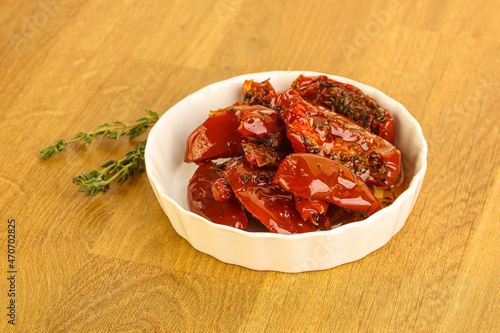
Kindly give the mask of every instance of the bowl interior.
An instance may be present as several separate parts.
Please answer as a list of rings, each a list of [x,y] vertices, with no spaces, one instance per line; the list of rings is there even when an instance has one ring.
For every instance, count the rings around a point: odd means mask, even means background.
[[[269,79],[277,91],[289,88],[294,79],[301,75],[317,75],[321,73],[309,72],[267,72],[243,75],[209,85],[187,97],[175,105],[164,114],[150,132],[146,149],[146,163],[148,176],[157,194],[162,196],[190,215],[187,200],[187,185],[197,166],[192,163],[188,164],[183,162],[186,140],[190,133],[206,120],[210,111],[225,107],[243,99],[241,88],[244,81],[250,79],[260,82]],[[402,152],[403,160],[406,176],[412,178],[409,188],[416,185],[417,177],[421,181],[425,173],[426,163],[427,146],[420,127],[418,123],[399,102],[395,101],[376,89],[348,79],[328,74],[330,78],[355,85],[390,111],[395,120],[396,133],[395,144]],[[229,228],[225,226],[218,225],[199,217],[218,228]],[[291,237],[273,233],[273,237]],[[371,220],[376,214],[360,223]],[[236,232],[247,232],[231,228]],[[392,206],[398,203],[398,198]]]

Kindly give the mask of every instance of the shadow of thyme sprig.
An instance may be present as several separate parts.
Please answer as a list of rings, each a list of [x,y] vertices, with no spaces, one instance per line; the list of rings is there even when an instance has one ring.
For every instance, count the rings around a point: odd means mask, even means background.
[[[140,142],[134,150],[128,152],[125,157],[117,161],[111,160],[102,165],[103,170],[94,170],[88,173],[84,172],[80,175],[73,178],[73,183],[80,186],[80,191],[85,193],[89,196],[93,196],[101,192],[107,192],[112,181],[117,180],[118,183],[123,183],[131,176],[135,176],[136,174],[145,170],[144,152],[147,140],[145,140]]]
[[[91,145],[93,139],[101,136],[105,138],[118,140],[125,135],[129,135],[129,141],[148,131],[148,129],[154,125],[159,118],[158,114],[150,110],[145,110],[145,111],[149,117],[143,117],[139,119],[134,123],[130,124],[126,124],[121,121],[117,121],[110,123],[105,123],[98,126],[98,128],[90,132],[80,132],[75,135],[73,139],[69,140],[61,139],[54,144],[46,147],[40,152],[40,158],[44,160],[48,159],[55,153],[66,151],[69,144],[75,143],[79,141],[83,141],[83,144]]]
[[[126,181],[131,177],[145,170],[145,164],[144,155],[147,139],[138,143],[135,149],[126,153],[125,157],[117,161],[111,159],[100,167],[104,168],[100,170],[93,170],[87,173],[83,170],[80,176],[73,177],[73,183],[80,186],[80,192],[84,192],[89,196],[94,196],[100,192],[108,192],[111,182],[116,181],[121,184]],[[101,136],[105,138],[119,140],[123,135],[128,135],[131,140],[146,132],[156,123],[159,118],[158,114],[149,110],[144,110],[149,117],[145,117],[138,119],[134,124],[126,124],[121,121],[116,121],[112,123],[106,123],[101,125],[96,129],[90,132],[78,132],[73,139],[69,140],[60,139],[53,145],[45,147],[40,153],[40,158],[44,160],[48,159],[55,153],[66,151],[69,144],[81,141],[85,144],[91,145],[93,139]]]

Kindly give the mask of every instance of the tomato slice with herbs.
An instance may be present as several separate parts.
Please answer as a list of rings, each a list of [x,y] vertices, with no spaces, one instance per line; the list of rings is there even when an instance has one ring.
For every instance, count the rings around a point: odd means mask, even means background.
[[[274,87],[271,85],[269,80],[259,83],[252,80],[246,80],[243,84],[242,88],[244,97],[244,104],[254,105],[258,104],[263,105],[269,107],[273,107],[272,101],[276,94]]]
[[[328,157],[338,161],[348,167],[369,184],[385,189],[390,187],[396,183],[399,177],[401,166],[401,152],[389,142],[370,132],[343,116],[316,104],[305,101],[295,90],[290,89],[278,94],[276,101],[277,105],[281,105],[280,116],[284,118],[286,124],[287,136],[290,141],[295,152],[306,152]]]
[[[281,120],[277,115],[275,110],[269,109],[260,105],[244,105],[240,103],[236,103],[235,105],[222,109],[211,111],[208,119],[191,133],[187,140],[187,145],[184,158],[184,162],[194,162],[199,164],[207,160],[235,157],[242,154],[243,150],[242,144],[247,138],[255,137],[263,142],[269,142],[271,143],[280,141],[280,132],[284,132],[284,125]]]
[[[283,136],[285,133],[285,126],[275,110],[263,107],[259,107],[258,109],[241,114],[238,128],[238,132],[247,138],[254,137],[265,139],[269,139],[271,136],[275,135]]]
[[[301,75],[293,82],[292,86],[305,100],[322,105],[349,118],[362,127],[392,143],[395,137],[394,120],[390,112],[381,106],[372,98],[363,93],[360,89],[352,85],[344,83],[331,79],[326,76],[322,75],[314,77],[308,77]]]
[[[370,215],[382,208],[380,204],[364,181],[348,168],[336,161],[318,155],[305,153],[295,153],[287,156],[281,163],[274,177],[273,184],[282,186],[282,188],[298,197],[329,202],[341,207],[354,210],[366,214]]]
[[[191,211],[215,223],[234,227],[238,229],[246,229],[248,222],[246,214],[242,208],[240,203],[235,197],[229,197],[222,201],[215,200],[212,188],[214,182],[221,178],[222,171],[217,164],[209,161],[201,164],[195,172],[188,185],[188,204]]]
[[[247,210],[265,226],[270,232],[285,234],[304,233],[317,230],[310,222],[303,221],[295,207],[293,195],[279,187],[271,185],[275,170],[270,168],[260,168],[252,166],[242,159],[239,159],[228,163],[224,172],[224,176],[229,183],[235,195]]]
[[[244,143],[243,148],[246,161],[250,164],[256,166],[260,167],[264,166],[269,165],[277,167],[282,159],[284,157],[282,153],[273,148],[270,148],[263,145],[258,145],[250,143]]]

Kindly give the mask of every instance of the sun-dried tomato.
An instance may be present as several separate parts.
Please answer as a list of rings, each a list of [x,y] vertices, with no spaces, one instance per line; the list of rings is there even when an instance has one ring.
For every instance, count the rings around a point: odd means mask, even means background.
[[[314,77],[308,77],[301,75],[293,82],[292,86],[305,100],[322,105],[349,118],[364,128],[392,143],[395,137],[394,126],[394,121],[390,112],[381,106],[372,98],[364,93],[358,88],[352,85],[334,80],[322,75]]]
[[[272,186],[272,182],[275,170],[268,168],[260,168],[252,166],[242,159],[228,163],[224,172],[225,177],[229,183],[235,195],[249,212],[261,222],[270,232],[288,234],[308,232],[316,230],[314,226],[309,222],[303,221],[295,207],[295,203],[292,194],[283,190],[280,186]]]
[[[305,101],[293,88],[277,94],[276,105],[283,107],[279,112],[286,124],[287,136],[290,141],[295,152],[304,152],[322,155],[338,161],[348,167],[369,184],[385,188],[389,188],[397,182],[400,173],[401,163],[401,154],[399,150],[387,141],[369,132],[345,117],[321,106]]]
[[[248,224],[247,216],[241,206],[239,200],[233,197],[223,201],[216,201],[213,194],[212,188],[213,182],[222,177],[222,171],[219,166],[212,162],[208,161],[200,165],[189,182],[188,189],[188,204],[191,211],[210,220],[215,223],[231,226],[240,229],[245,229]]]
[[[348,168],[336,161],[315,154],[301,153],[295,153],[287,156],[281,163],[274,177],[273,184],[279,185],[287,191],[293,193],[296,197],[329,202],[341,207],[354,210],[366,214],[370,215],[381,209],[381,205],[369,188],[360,177],[355,174]]]

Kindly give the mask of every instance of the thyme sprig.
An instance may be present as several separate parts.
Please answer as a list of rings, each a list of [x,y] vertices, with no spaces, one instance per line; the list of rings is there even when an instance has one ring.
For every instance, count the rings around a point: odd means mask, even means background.
[[[145,163],[144,156],[147,140],[143,140],[131,151],[127,152],[125,156],[119,160],[110,160],[101,166],[102,170],[93,170],[88,173],[84,171],[79,175],[73,178],[73,183],[80,186],[79,191],[87,194],[87,196],[94,196],[99,193],[108,191],[112,182],[115,181],[122,183],[138,173],[145,171]],[[45,147],[40,153],[40,158],[44,160],[48,159],[55,153],[66,151],[69,144],[81,141],[90,146],[94,138],[101,136],[104,138],[117,140],[126,135],[131,140],[146,132],[157,122],[159,118],[158,114],[150,110],[144,110],[149,117],[143,117],[131,124],[126,124],[121,121],[117,121],[110,123],[105,123],[101,125],[96,129],[90,132],[80,132],[76,134],[74,138],[70,140],[60,139],[53,145]]]
[[[131,176],[135,176],[136,174],[145,170],[144,152],[147,140],[144,140],[139,143],[135,149],[126,153],[125,157],[117,161],[113,160],[110,160],[101,166],[103,170],[92,170],[91,172],[87,173],[83,171],[81,175],[73,177],[73,183],[80,186],[80,192],[84,192],[89,196],[94,196],[100,192],[107,192],[112,181],[117,180],[118,183],[123,183]]]
[[[83,144],[91,145],[93,139],[101,136],[105,138],[119,140],[123,135],[128,135],[130,140],[132,140],[145,132],[156,123],[159,118],[158,114],[150,110],[144,110],[149,117],[143,117],[131,124],[127,124],[121,121],[117,121],[110,123],[105,123],[98,126],[98,128],[88,132],[80,132],[75,135],[73,139],[69,140],[61,139],[57,141],[54,145],[50,145],[44,148],[40,153],[40,158],[44,160],[48,159],[55,153],[66,151],[69,144],[75,143],[79,141],[83,141]]]

